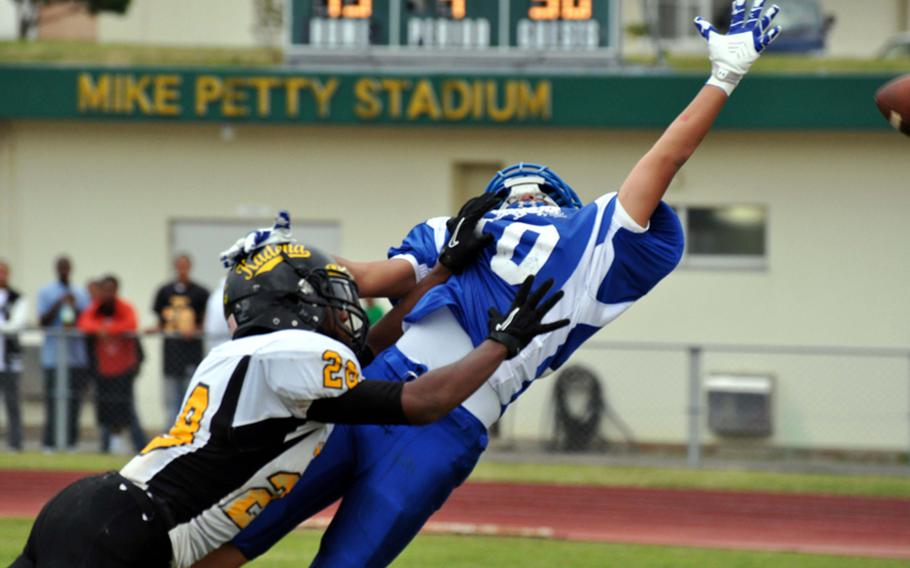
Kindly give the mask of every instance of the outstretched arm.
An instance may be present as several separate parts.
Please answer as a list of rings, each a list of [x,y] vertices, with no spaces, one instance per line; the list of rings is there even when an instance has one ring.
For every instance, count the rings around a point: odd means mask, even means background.
[[[707,83],[686,108],[666,130],[651,149],[641,158],[620,187],[618,198],[623,207],[639,225],[646,226],[676,173],[686,162],[703,140],[735,87],[763,51],[780,33],[780,26],[771,28],[771,23],[780,10],[775,4],[762,16],[765,0],[755,0],[746,20],[746,0],[734,0],[730,32],[726,35],[719,34],[711,24],[700,17],[695,19],[695,25],[708,42],[710,57],[712,64],[712,74]]]
[[[407,261],[400,259],[392,259],[377,261],[352,261],[336,256],[334,257],[337,262],[348,269],[357,284],[359,295],[364,298],[386,297],[391,298],[404,298],[417,284],[413,268]]]
[[[410,382],[367,380],[336,398],[323,398],[313,401],[307,411],[307,418],[318,422],[339,423],[415,424],[426,424],[444,416],[479,388],[505,359],[512,357],[529,344],[535,336],[558,329],[568,324],[568,319],[544,324],[542,320],[563,295],[561,290],[544,299],[553,283],[551,278],[532,293],[533,277],[528,277],[520,288],[512,305],[506,315],[491,310],[489,323],[490,333],[487,340],[456,362],[433,370]]]

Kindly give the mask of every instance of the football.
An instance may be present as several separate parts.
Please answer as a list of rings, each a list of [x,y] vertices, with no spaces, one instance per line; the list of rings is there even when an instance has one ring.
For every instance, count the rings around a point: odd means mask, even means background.
[[[879,110],[892,126],[910,137],[910,73],[897,78],[887,83],[878,89],[875,96],[875,101]]]

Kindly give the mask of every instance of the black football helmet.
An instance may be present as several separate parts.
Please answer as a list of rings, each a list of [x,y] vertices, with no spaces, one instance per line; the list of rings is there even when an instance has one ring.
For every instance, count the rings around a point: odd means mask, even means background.
[[[253,251],[230,267],[224,290],[224,313],[226,320],[232,315],[237,325],[233,338],[259,333],[288,329],[305,329],[319,332],[342,341],[359,354],[365,344],[368,328],[368,318],[360,305],[356,284],[344,268],[336,264],[332,258],[319,250],[296,242],[277,244],[270,244]]]

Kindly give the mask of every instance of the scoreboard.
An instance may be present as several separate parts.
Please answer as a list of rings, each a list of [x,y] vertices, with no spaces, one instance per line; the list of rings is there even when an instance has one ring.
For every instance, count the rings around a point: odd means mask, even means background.
[[[531,62],[562,65],[605,60],[618,52],[620,17],[618,0],[288,0],[286,53],[291,62],[349,61],[362,64],[429,63],[446,59],[483,65],[496,62],[515,65]]]

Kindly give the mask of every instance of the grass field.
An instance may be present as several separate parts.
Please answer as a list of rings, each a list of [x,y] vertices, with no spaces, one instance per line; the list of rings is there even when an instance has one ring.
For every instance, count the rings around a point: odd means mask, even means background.
[[[523,463],[502,463],[482,461],[470,477],[471,481],[489,481],[578,484],[658,488],[817,493],[840,495],[873,496],[910,498],[910,477],[904,476],[888,477],[755,472],[731,470],[705,470],[638,468],[608,466]],[[68,470],[77,471],[101,471],[118,469],[127,461],[128,457],[90,454],[12,454],[0,453],[0,469]]]
[[[445,566],[449,568],[484,566],[521,566],[525,568],[558,566],[597,567],[607,565],[629,567],[761,567],[830,568],[907,566],[905,561],[815,555],[575,542],[553,540],[464,536],[420,535],[394,565],[398,567]],[[484,462],[472,475],[471,480],[582,484],[666,488],[794,492],[852,495],[910,497],[910,478],[794,474],[736,471],[684,470],[583,465],[525,464]],[[127,457],[84,454],[0,454],[0,469],[100,471],[120,468]],[[318,546],[319,531],[306,530],[294,532],[252,566],[263,568],[307,565]],[[10,562],[21,550],[31,524],[29,519],[0,519],[0,565]]]
[[[464,568],[482,566],[521,566],[525,568],[568,566],[575,568],[600,568],[604,566],[703,568],[721,567],[830,568],[887,568],[907,565],[902,561],[798,554],[713,550],[689,548],[584,543],[534,539],[424,535],[418,537],[393,565],[399,568],[422,568],[432,566],[444,566],[448,568]],[[307,566],[317,548],[321,532],[308,530],[294,532],[250,566],[260,568],[286,568]],[[0,519],[0,564],[6,565],[18,555],[27,536],[32,521],[25,519]]]
[[[256,66],[281,65],[283,58],[281,50],[264,48],[228,49],[191,47],[169,47],[138,45],[103,44],[67,41],[40,41],[30,42],[0,41],[0,62],[31,63],[72,63],[116,65],[147,65]],[[752,73],[903,73],[910,72],[910,58],[888,59],[831,58],[769,54],[761,58],[753,69]],[[676,71],[707,72],[710,66],[705,56],[672,56],[667,59],[669,69]],[[655,60],[647,57],[631,57],[625,63],[637,66],[652,66]]]

